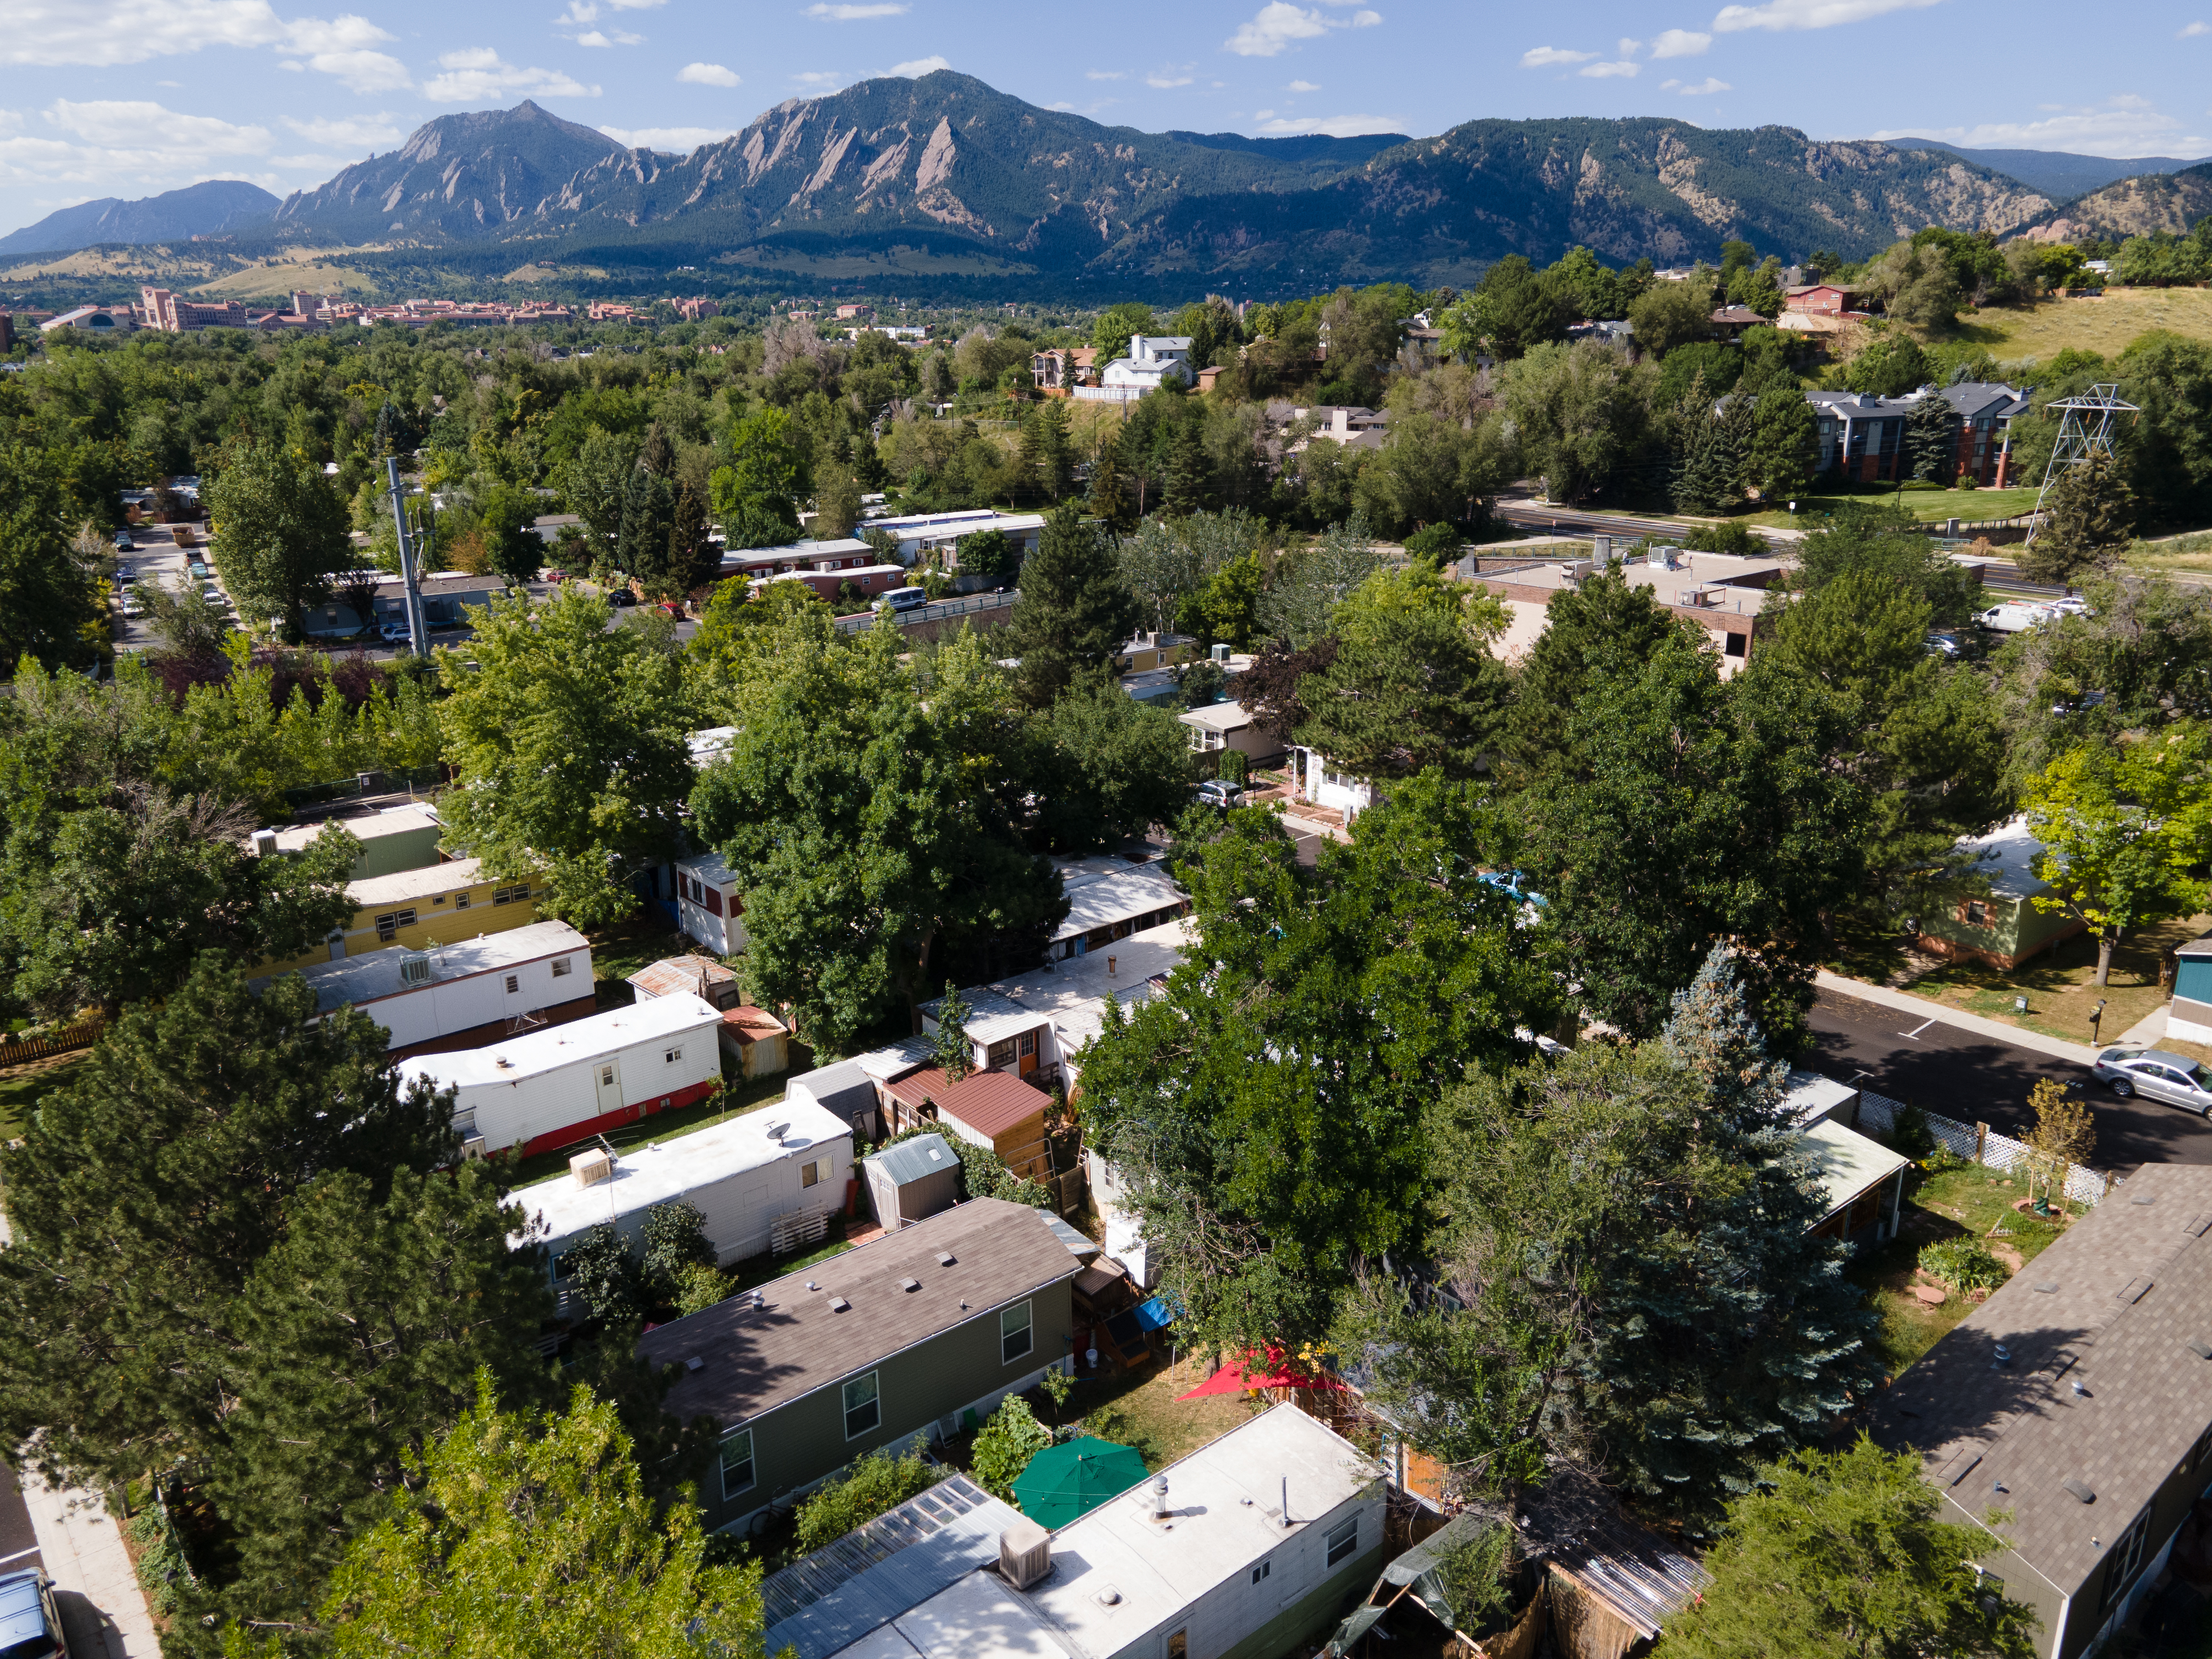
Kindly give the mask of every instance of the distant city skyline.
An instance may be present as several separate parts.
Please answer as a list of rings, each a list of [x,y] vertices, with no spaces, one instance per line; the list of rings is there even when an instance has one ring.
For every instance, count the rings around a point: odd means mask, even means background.
[[[1711,128],[1788,125],[1825,138],[1924,137],[1972,147],[2194,157],[2212,152],[2212,0],[2082,10],[2028,0],[1996,15],[1959,0],[1771,0],[1753,5],[1591,3],[1545,9],[1434,0],[1206,0],[1198,6],[1136,0],[1113,11],[911,1],[483,0],[459,9],[415,0],[366,0],[364,10],[324,16],[273,0],[25,0],[0,42],[0,234],[88,198],[143,197],[209,178],[246,179],[281,195],[314,185],[442,112],[511,107],[524,98],[629,143],[681,151],[740,130],[765,109],[876,76],[956,68],[1017,97],[1121,126],[1269,135],[1394,131],[1424,137],[1483,117],[1671,115]]]

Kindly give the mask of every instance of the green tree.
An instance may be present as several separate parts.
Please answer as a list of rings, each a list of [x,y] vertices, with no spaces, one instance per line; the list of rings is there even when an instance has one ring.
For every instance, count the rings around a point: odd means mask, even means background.
[[[1348,596],[1332,620],[1338,649],[1331,663],[1297,689],[1307,714],[1297,741],[1328,757],[1332,764],[1369,779],[1407,776],[1435,766],[1454,779],[1472,775],[1500,730],[1507,697],[1507,676],[1486,647],[1506,626],[1503,606],[1487,596],[1465,594],[1423,567],[1374,574]]]
[[[1024,1397],[1010,1392],[976,1436],[971,1459],[973,1473],[986,1490],[1010,1503],[1013,1502],[1013,1484],[1036,1454],[1054,1443],[1052,1431],[1037,1422]]]
[[[668,478],[653,471],[641,460],[630,474],[624,489],[620,528],[614,558],[617,569],[638,580],[648,593],[665,593],[670,590],[670,553],[674,526],[675,489]]]
[[[165,1000],[130,1007],[67,1083],[46,1092],[17,1144],[0,1152],[14,1243],[0,1255],[0,1318],[16,1339],[0,1350],[0,1416],[13,1446],[35,1445],[32,1463],[56,1480],[114,1483],[212,1453],[239,1427],[232,1410],[252,1367],[242,1330],[248,1281],[283,1237],[299,1193],[319,1177],[356,1174],[380,1202],[398,1168],[430,1169],[458,1157],[449,1106],[419,1082],[404,1088],[386,1055],[385,1032],[366,1016],[343,1009],[318,1018],[314,991],[295,975],[277,979],[258,998],[224,951],[206,951]]]
[[[1021,761],[1028,720],[991,660],[1002,648],[995,634],[988,648],[965,629],[928,661],[926,699],[918,665],[900,662],[904,641],[886,618],[854,644],[843,641],[817,606],[795,613],[772,635],[746,678],[728,691],[726,710],[740,731],[723,757],[703,772],[690,799],[699,835],[723,854],[747,893],[747,988],[768,1006],[792,1003],[799,1028],[817,1049],[836,1052],[902,1000],[911,1009],[927,987],[951,975],[966,984],[1033,965],[1066,908],[1056,879],[1024,842],[1030,788]]]
[[[1534,346],[1562,339],[1578,313],[1570,285],[1547,281],[1534,272],[1527,258],[1516,254],[1506,256],[1491,265],[1473,291],[1446,311],[1441,321],[1445,351],[1471,359],[1480,351],[1503,360],[1520,357]]]
[[[1047,399],[1036,415],[1036,447],[1034,483],[1048,500],[1056,502],[1065,497],[1072,486],[1073,459],[1067,402],[1062,399]]]
[[[936,1065],[951,1084],[961,1082],[974,1070],[973,1044],[965,1030],[973,1011],[959,996],[953,982],[948,980],[936,1014],[937,1029],[930,1048]]]
[[[635,442],[594,426],[574,454],[557,470],[554,479],[569,510],[580,517],[595,574],[617,568],[624,493],[634,468],[637,447]]]
[[[10,444],[0,448],[0,672],[13,677],[21,659],[27,656],[52,670],[91,660],[105,633],[105,620],[98,599],[98,573],[81,558],[73,542],[72,496],[63,460],[41,445]]]
[[[490,492],[483,502],[477,528],[482,537],[490,568],[512,586],[520,586],[536,579],[545,557],[545,544],[532,528],[538,515],[538,499],[527,490],[504,485]]]
[[[1686,280],[1655,282],[1628,309],[1637,345],[1644,351],[1660,358],[1682,345],[1709,339],[1714,331],[1711,318],[1716,305],[1711,273],[1701,265]]]
[[[1546,627],[1524,658],[1515,686],[1509,720],[1510,752],[1523,768],[1540,769],[1554,763],[1573,746],[1570,723],[1601,677],[1632,672],[1680,634],[1684,625],[1656,603],[1650,588],[1628,583],[1623,568],[1612,566],[1554,595],[1547,612]]]
[[[2081,573],[2109,561],[2130,542],[2136,518],[2134,495],[2109,455],[2100,453],[2068,469],[2051,496],[2048,520],[2019,556],[2022,574],[2033,580],[2070,586]]]
[[[1759,394],[1748,468],[1750,481],[1766,502],[1785,501],[1801,495],[1810,489],[1817,443],[1817,419],[1811,406],[1795,387],[1775,387]]]
[[[859,481],[850,468],[831,460],[816,470],[815,481],[816,516],[810,532],[816,540],[830,540],[849,536],[860,520],[862,490]]]
[[[1158,824],[1172,824],[1190,801],[1191,781],[1188,730],[1164,707],[1137,702],[1110,681],[1093,678],[1070,687],[1036,725],[1036,753],[1030,764],[1038,798],[1037,831],[1047,848],[1060,854],[1111,848]]]
[[[687,1270],[699,1267],[714,1267],[719,1252],[707,1234],[705,1214],[688,1200],[678,1199],[651,1206],[643,1219],[639,1267],[647,1293],[659,1307],[674,1305]]]
[[[1265,573],[1257,553],[1249,553],[1217,568],[1203,586],[1187,596],[1176,613],[1177,627],[1208,647],[1223,642],[1241,652],[1251,643],[1260,599],[1265,586]]]
[[[1905,421],[1904,447],[1915,480],[1950,484],[1957,471],[1957,418],[1948,400],[1932,392],[1916,401]]]
[[[1181,1304],[1187,1341],[1235,1348],[1321,1335],[1363,1262],[1424,1260],[1430,1214],[1422,1198],[1435,1164],[1420,1122],[1424,1104],[1479,1066],[1500,1066],[1526,1051],[1524,1032],[1551,1028],[1559,988],[1521,933],[1516,903],[1483,874],[1514,859],[1508,825],[1474,790],[1430,773],[1406,781],[1357,820],[1352,844],[1327,843],[1310,868],[1270,815],[1233,810],[1185,850],[1176,869],[1192,895],[1198,943],[1169,975],[1164,994],[1127,1012],[1110,1004],[1103,1032],[1085,1052],[1080,1108],[1090,1141],[1126,1176],[1164,1289]]]
[[[2113,949],[2127,933],[2158,920],[2191,914],[2205,902],[2205,886],[2194,874],[2204,863],[2212,818],[2212,794],[2206,790],[2207,744],[2202,728],[2191,726],[2126,745],[2083,744],[2059,756],[2028,782],[2021,798],[2030,830],[2042,844],[2035,872],[2050,890],[2031,900],[2038,910],[2067,915],[2081,922],[2098,941],[2097,987],[2107,986]]]
[[[666,858],[673,849],[682,803],[692,781],[677,660],[635,628],[611,626],[606,602],[565,586],[546,604],[498,599],[469,613],[475,629],[469,664],[450,653],[440,653],[445,753],[459,770],[460,787],[447,796],[441,810],[449,842],[483,860],[487,872],[502,879],[548,878],[547,913],[584,927],[601,926],[632,913],[638,902],[627,881],[633,871]]]
[[[1091,343],[1097,351],[1097,362],[1102,369],[1109,362],[1128,355],[1128,344],[1132,335],[1152,335],[1158,329],[1151,307],[1139,302],[1121,302],[1110,307],[1102,313],[1092,327]]]
[[[802,432],[795,428],[788,411],[763,407],[733,425],[729,434],[730,464],[715,471],[709,480],[713,505],[730,549],[781,544],[799,539],[798,501],[811,492],[811,455]]]
[[[720,570],[720,550],[708,540],[709,520],[708,503],[703,495],[689,482],[678,484],[672,524],[666,579],[667,597],[684,598],[714,582]]]
[[[759,1565],[710,1566],[696,1509],[688,1502],[665,1509],[652,1499],[615,1407],[579,1387],[564,1413],[501,1413],[489,1377],[482,1379],[475,1407],[410,1463],[418,1500],[398,1507],[349,1546],[323,1613],[331,1650],[340,1657],[434,1652],[469,1659],[565,1659],[584,1651],[611,1659],[690,1659],[703,1648],[738,1659],[764,1659]]]
[[[1933,370],[1923,351],[1911,336],[1896,330],[1880,333],[1844,365],[1844,378],[1846,387],[1852,392],[1886,398],[1899,398],[1930,380]]]
[[[1138,604],[1121,578],[1109,538],[1085,522],[1073,504],[1066,504],[1048,517],[1037,549],[1023,565],[1021,595],[1000,639],[1006,654],[1019,658],[1018,684],[1032,707],[1047,708],[1079,674],[1103,671],[1132,635],[1139,621]]]
[[[2032,1608],[1995,1590],[1974,1565],[1998,1546],[2006,1516],[1992,1513],[1981,1528],[1944,1520],[1943,1496],[1923,1478],[1920,1455],[1908,1449],[1887,1454],[1863,1435],[1846,1449],[1797,1451],[1763,1473],[1759,1486],[1731,1501],[1722,1540],[1705,1559],[1713,1582],[1689,1608],[1668,1624],[1656,1650],[1662,1659],[1760,1659],[1780,1651],[1814,1659],[1911,1659],[1938,1653],[1966,1659],[2030,1659],[2038,1621]]]
[[[1648,362],[1632,363],[1624,354],[1593,341],[1539,346],[1501,372],[1501,395],[1528,464],[1540,471],[1553,500],[1577,503],[1612,486],[1646,444],[1656,391],[1657,370]]]
[[[289,639],[297,639],[301,611],[327,598],[333,575],[352,564],[349,514],[344,501],[317,467],[292,453],[266,446],[244,444],[226,451],[221,467],[204,491],[216,562],[226,587],[248,620],[276,619]]]
[[[1436,1176],[1433,1285],[1371,1274],[1347,1304],[1337,1346],[1369,1364],[1372,1397],[1469,1493],[1509,1493],[1563,1464],[1626,1486],[1686,1517],[1708,1521],[1774,1456],[1818,1441],[1881,1381],[1878,1358],[1866,1340],[1875,1327],[1832,1243],[1811,1236],[1826,1201],[1802,1164],[1796,1127],[1786,1108],[1788,1064],[1770,1059],[1725,946],[1711,953],[1655,1040],[1631,1047],[1601,1044],[1439,1090],[1423,1132]]]
[[[1018,548],[1001,530],[993,529],[972,532],[957,539],[957,566],[961,574],[1002,577],[1015,576],[1018,572],[1022,562]]]

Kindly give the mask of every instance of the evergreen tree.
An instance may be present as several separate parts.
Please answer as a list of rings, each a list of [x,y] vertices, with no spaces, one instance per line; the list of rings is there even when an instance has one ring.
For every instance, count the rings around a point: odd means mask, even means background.
[[[2071,585],[2085,572],[2104,564],[2130,543],[2134,532],[2136,509],[2134,495],[2107,454],[2100,453],[2068,469],[2051,494],[2047,519],[2018,557],[2022,573],[2033,581]]]
[[[639,456],[638,465],[657,478],[669,479],[673,474],[676,457],[672,443],[662,424],[656,421],[652,423]]]
[[[1090,514],[1103,520],[1109,528],[1117,532],[1126,526],[1126,507],[1121,474],[1118,465],[1116,446],[1111,441],[1101,447],[1089,483],[1087,504]]]
[[[1205,449],[1201,425],[1198,419],[1186,419],[1176,430],[1169,448],[1165,509],[1171,516],[1183,517],[1205,508],[1212,483],[1212,468]]]
[[[708,540],[709,523],[708,502],[693,484],[686,483],[678,487],[672,518],[666,585],[670,597],[687,596],[712,583],[720,573],[720,550]]]
[[[1070,418],[1066,400],[1054,398],[1046,399],[1037,414],[1038,441],[1036,481],[1048,500],[1057,502],[1067,494],[1072,483],[1073,452],[1070,434]]]
[[[1817,453],[1817,419],[1810,404],[1794,386],[1774,386],[1759,394],[1748,471],[1752,483],[1767,502],[1793,500],[1810,489],[1812,466]]]
[[[1020,422],[1015,469],[1017,491],[1024,496],[1034,492],[1048,499],[1042,409],[1033,406]]]
[[[390,400],[386,399],[380,407],[374,428],[374,453],[379,460],[397,453],[399,426],[398,411]]]
[[[1599,674],[1632,672],[1680,633],[1681,624],[1654,600],[1651,588],[1629,584],[1622,569],[1613,566],[1553,597],[1544,629],[1523,660],[1510,715],[1510,752],[1522,768],[1540,769],[1564,757],[1571,746],[1570,722]]]
[[[1721,416],[1714,411],[1700,372],[1678,411],[1677,463],[1670,486],[1670,495],[1678,512],[1712,514],[1727,509],[1739,498],[1735,481],[1738,468],[1731,451],[1730,434]]]
[[[641,460],[625,486],[617,556],[617,568],[640,580],[647,593],[665,592],[669,582],[669,557],[674,524],[674,495],[668,479],[652,471]]]
[[[1957,418],[1947,399],[1933,391],[1917,399],[1905,418],[1903,446],[1915,480],[1948,484],[1956,473]]]
[[[1131,636],[1139,621],[1139,605],[1121,579],[1109,537],[1085,522],[1072,502],[1057,509],[1048,520],[1037,550],[1024,562],[1021,574],[1021,596],[1001,637],[1008,653],[1020,658],[1018,681],[1031,707],[1047,708],[1079,674],[1103,671]]]
[[[973,1010],[960,998],[953,981],[947,981],[936,1018],[938,1028],[932,1041],[932,1051],[936,1065],[950,1083],[958,1083],[974,1070],[973,1044],[965,1029]]]

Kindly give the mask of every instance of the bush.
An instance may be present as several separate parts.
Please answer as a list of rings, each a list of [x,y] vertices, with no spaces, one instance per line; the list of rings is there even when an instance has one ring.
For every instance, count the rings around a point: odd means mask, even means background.
[[[872,1452],[858,1460],[845,1476],[824,1485],[799,1504],[797,1513],[797,1548],[804,1553],[816,1551],[922,1492],[948,1474],[949,1471],[927,1464],[917,1449],[896,1459],[882,1451]]]
[[[731,1294],[729,1281],[720,1269],[709,1263],[691,1262],[685,1265],[677,1275],[673,1296],[669,1299],[680,1316],[688,1316],[718,1304]]]
[[[1969,1239],[1956,1239],[1923,1247],[1918,1256],[1919,1268],[1963,1294],[1974,1290],[1992,1290],[2002,1285],[2008,1275],[2002,1264],[1979,1243]]]
[[[704,1214],[688,1200],[678,1199],[653,1206],[646,1215],[642,1228],[641,1277],[645,1290],[656,1302],[676,1304],[687,1269],[699,1265],[713,1268],[718,1255],[706,1235]]]
[[[1893,1150],[1916,1162],[1924,1159],[1936,1150],[1938,1145],[1924,1111],[1914,1105],[1901,1105],[1893,1114],[1887,1139]]]
[[[1695,527],[1682,540],[1685,550],[1745,556],[1762,556],[1769,551],[1767,544],[1741,522],[1728,521]]]
[[[643,1312],[643,1291],[635,1260],[613,1225],[603,1224],[590,1230],[562,1252],[562,1267],[594,1319],[614,1320],[635,1317]]]
[[[1425,560],[1441,564],[1455,559],[1463,550],[1465,544],[1456,526],[1447,521],[1429,524],[1407,538],[1402,545],[1408,556],[1417,560]]]
[[[1053,1443],[1053,1433],[1037,1421],[1024,1397],[1010,1393],[976,1437],[971,1459],[972,1471],[978,1482],[994,1495],[1011,1504],[1013,1500],[1012,1485],[1036,1455]]]
[[[1218,752],[1218,775],[1221,780],[1240,785],[1245,784],[1248,777],[1248,757],[1242,750],[1224,749]]]
[[[1448,1553],[1438,1562],[1437,1575],[1455,1628],[1474,1634],[1511,1610],[1512,1597],[1509,1582],[1519,1559],[1515,1538],[1510,1528],[1500,1524],[1492,1526]]]

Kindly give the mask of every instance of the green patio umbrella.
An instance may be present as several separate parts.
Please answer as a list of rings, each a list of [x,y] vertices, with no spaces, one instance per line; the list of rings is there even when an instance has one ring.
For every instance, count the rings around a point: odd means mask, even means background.
[[[1146,1480],[1148,1471],[1137,1449],[1087,1436],[1049,1447],[1036,1455],[1012,1486],[1022,1513],[1049,1530],[1063,1526]]]

